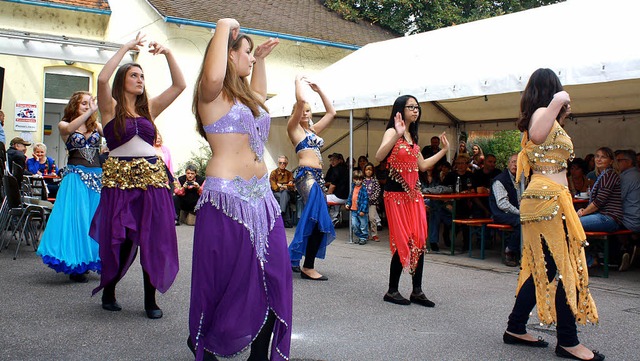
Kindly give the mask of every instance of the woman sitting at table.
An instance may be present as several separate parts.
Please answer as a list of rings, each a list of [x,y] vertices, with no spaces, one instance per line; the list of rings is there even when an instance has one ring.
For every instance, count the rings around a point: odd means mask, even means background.
[[[43,143],[35,143],[33,146],[33,153],[34,157],[27,160],[26,164],[28,172],[34,175],[57,176],[57,168],[54,159],[46,155],[47,149],[46,145]],[[47,187],[47,193],[49,198],[56,198],[58,190],[58,185],[53,183],[54,182],[50,179],[45,182]]]
[[[580,193],[588,192],[593,184],[593,181],[587,178],[586,173],[587,167],[587,163],[581,158],[575,158],[571,163],[569,168],[569,172],[568,183],[569,189],[572,195],[577,195]]]
[[[33,146],[33,153],[34,157],[27,160],[26,164],[28,170],[31,174],[38,175],[56,175],[56,167],[54,159],[46,155],[47,149],[46,145],[43,143],[35,143]]]
[[[581,223],[585,231],[613,232],[619,229],[621,225],[623,215],[621,193],[621,183],[620,178],[617,172],[614,168],[615,162],[614,152],[609,147],[602,147],[597,150],[595,154],[596,172],[597,177],[590,194],[589,203],[586,207],[578,210],[577,213],[580,218]]]

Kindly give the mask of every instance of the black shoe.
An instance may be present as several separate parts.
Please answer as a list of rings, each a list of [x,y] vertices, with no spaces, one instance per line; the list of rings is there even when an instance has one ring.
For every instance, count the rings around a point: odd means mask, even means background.
[[[427,307],[434,307],[435,303],[431,301],[427,298],[423,292],[418,293],[420,294],[416,294],[412,293],[410,296],[410,302],[411,302]]]
[[[430,243],[431,251],[434,252],[438,252],[440,251],[439,246],[437,243]]]
[[[285,221],[284,223],[284,227],[287,228],[293,228],[293,226],[289,221]]]
[[[538,340],[534,341],[525,340],[517,337],[506,332],[503,335],[503,342],[507,344],[525,345],[531,347],[538,347],[540,348],[548,346],[548,342],[544,341],[545,340],[538,336]]]
[[[402,296],[398,291],[391,293],[387,292],[384,296],[383,299],[384,301],[400,305],[410,305],[411,302]]]
[[[298,266],[292,266],[292,272],[297,273],[301,273],[301,268]]]
[[[145,310],[146,314],[146,316],[150,319],[157,319],[162,318],[163,314],[162,310],[158,308],[159,309],[151,309]]]
[[[328,279],[327,277],[323,275],[317,278],[313,278],[305,273],[306,272],[301,271],[301,278],[304,279],[312,280],[317,281],[327,281]]]
[[[517,267],[518,265],[517,257],[515,253],[513,252],[507,252],[506,251],[504,264],[509,267]]]
[[[217,358],[210,352],[205,349],[204,351],[204,355],[203,360],[206,361],[217,361]],[[196,355],[196,351],[192,341],[191,340],[191,336],[188,336],[187,343],[187,345],[190,350],[193,354],[195,357]]]
[[[180,226],[181,223],[180,223],[179,219],[175,219],[175,226]]]
[[[89,281],[86,275],[83,272],[82,274],[72,273],[73,274],[69,274],[69,279],[74,282],[81,283],[86,283]]]
[[[114,300],[113,302],[105,303],[103,300],[102,307],[103,309],[109,311],[121,311],[122,309],[122,308],[117,301]]]
[[[594,355],[591,359],[582,359],[572,354],[564,348],[559,345],[557,345],[555,349],[555,352],[558,357],[576,360],[595,361],[601,361],[605,359],[605,355],[598,353],[596,350],[592,350],[592,351]]]

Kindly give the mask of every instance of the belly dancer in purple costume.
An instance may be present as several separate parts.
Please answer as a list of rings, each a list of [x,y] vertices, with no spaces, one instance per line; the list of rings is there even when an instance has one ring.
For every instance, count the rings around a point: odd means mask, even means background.
[[[155,300],[156,289],[163,293],[169,289],[178,272],[177,240],[174,222],[173,202],[169,194],[165,164],[157,156],[153,146],[157,131],[153,120],[176,99],[186,86],[184,79],[175,59],[168,49],[153,41],[149,43],[149,52],[154,55],[165,54],[173,84],[158,96],[148,100],[144,85],[144,73],[138,64],[131,63],[123,65],[118,69],[114,78],[112,90],[108,82],[115,69],[129,50],[138,50],[144,43],[144,36],[138,34],[136,38],[123,45],[105,65],[98,77],[98,105],[104,128],[104,136],[111,151],[109,157],[103,166],[103,186],[100,201],[91,225],[90,236],[98,241],[102,268],[100,285],[94,290],[94,294],[104,288],[102,296],[102,308],[109,311],[118,311],[122,309],[115,297],[115,287],[134,261],[139,246],[144,279],[144,304],[147,317],[153,319],[162,318],[162,312]]]
[[[292,308],[292,277],[283,222],[280,215],[280,208],[271,191],[264,159],[264,145],[268,138],[270,118],[264,107],[267,93],[265,59],[278,43],[278,39],[271,39],[258,46],[252,55],[253,43],[249,37],[239,33],[239,23],[233,19],[222,19],[217,22],[216,31],[206,50],[201,71],[196,81],[193,108],[200,133],[210,144],[213,155],[206,168],[207,179],[198,204],[194,238],[192,280],[188,346],[199,360],[234,356],[252,345],[249,360],[266,360],[269,356],[269,344],[271,340],[271,360],[288,360],[290,347]],[[253,67],[251,82],[247,80]]]

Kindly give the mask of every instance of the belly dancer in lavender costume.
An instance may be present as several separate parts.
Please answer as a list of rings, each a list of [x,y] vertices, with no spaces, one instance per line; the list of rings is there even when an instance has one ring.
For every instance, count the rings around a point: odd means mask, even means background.
[[[222,19],[217,22],[216,31],[206,50],[201,71],[196,82],[193,106],[200,134],[209,142],[213,154],[206,169],[207,179],[198,205],[194,237],[192,279],[188,345],[198,360],[234,356],[251,346],[250,360],[268,360],[271,340],[271,360],[288,360],[290,347],[292,308],[292,277],[283,222],[280,215],[280,208],[271,191],[264,159],[264,146],[269,134],[270,118],[264,107],[266,96],[266,80],[265,59],[278,43],[278,39],[271,39],[253,49],[252,39],[240,33],[239,23],[233,19]],[[250,84],[247,78],[253,69]]]
[[[168,185],[166,169],[162,159],[158,158],[153,146],[157,131],[153,120],[176,99],[186,86],[185,82],[176,60],[168,49],[153,41],[148,44],[152,55],[164,54],[166,58],[172,78],[172,85],[159,95],[148,100],[144,84],[144,74],[140,65],[132,63],[121,66],[117,71],[111,88],[108,81],[118,65],[128,51],[137,50],[144,44],[144,35],[138,34],[136,38],[124,44],[105,65],[98,78],[98,106],[104,126],[104,136],[111,151],[109,157],[103,166],[103,186],[100,201],[92,222],[89,235],[98,242],[102,268],[100,285],[94,290],[94,294],[104,288],[102,299],[102,308],[109,311],[118,311],[122,309],[115,296],[116,284],[125,274],[135,259],[139,247],[144,279],[144,304],[147,317],[153,319],[161,318],[163,314],[155,299],[156,289],[163,293],[169,289],[178,272],[177,240],[174,222],[173,200],[167,191]]]

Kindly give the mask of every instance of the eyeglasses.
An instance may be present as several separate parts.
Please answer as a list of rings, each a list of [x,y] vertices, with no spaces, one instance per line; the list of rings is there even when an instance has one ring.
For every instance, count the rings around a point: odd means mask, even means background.
[[[278,164],[285,164],[285,165],[289,163],[287,162],[283,162],[279,161]]]
[[[418,105],[408,105],[410,106],[405,106],[405,108],[409,109],[411,111],[416,111],[414,110],[420,111],[421,109],[422,108]]]

